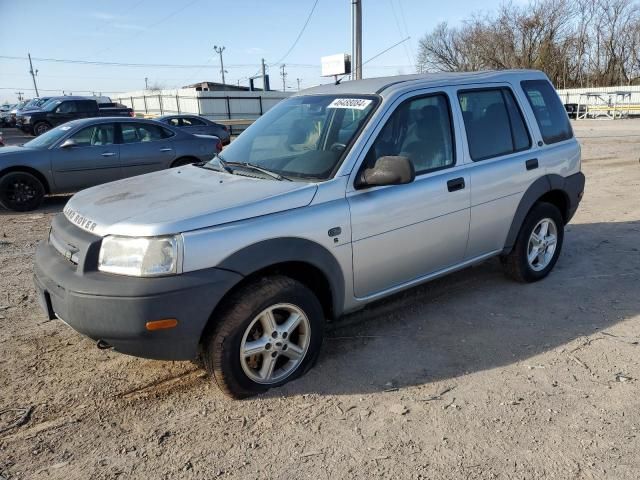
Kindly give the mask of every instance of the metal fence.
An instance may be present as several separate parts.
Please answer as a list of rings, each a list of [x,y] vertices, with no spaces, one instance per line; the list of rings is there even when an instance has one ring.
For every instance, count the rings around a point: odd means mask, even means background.
[[[176,114],[196,114],[217,122],[229,124],[233,134],[239,133],[249,124],[289,95],[282,92],[214,92],[176,91],[170,92],[164,91],[159,93],[137,92],[124,96],[114,97],[113,101],[123,104],[133,109],[136,114],[143,114],[148,117]],[[245,125],[238,125],[238,121],[246,121]]]

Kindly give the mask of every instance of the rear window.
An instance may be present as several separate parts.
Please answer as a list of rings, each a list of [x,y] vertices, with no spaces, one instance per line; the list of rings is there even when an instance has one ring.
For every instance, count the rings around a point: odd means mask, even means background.
[[[458,93],[459,102],[462,110],[470,155],[474,162],[529,149],[531,145],[530,137],[522,115],[511,91],[506,88],[494,88],[462,91]]]
[[[551,144],[572,138],[573,134],[567,114],[555,90],[549,82],[545,80],[530,80],[521,82],[522,87],[532,108],[543,139],[546,144]]]

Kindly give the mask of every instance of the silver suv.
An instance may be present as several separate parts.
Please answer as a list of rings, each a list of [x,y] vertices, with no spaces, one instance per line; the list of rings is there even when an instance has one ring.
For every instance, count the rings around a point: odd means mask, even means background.
[[[221,389],[235,398],[256,394],[300,376],[311,367],[319,354],[325,321],[359,309],[370,302],[498,255],[508,275],[521,282],[536,282],[550,273],[561,252],[564,228],[577,209],[584,190],[579,147],[562,104],[547,77],[537,70],[417,75],[380,78],[314,87],[279,103],[208,163],[144,175],[87,189],[75,195],[53,221],[49,237],[37,249],[34,272],[41,303],[49,318],[58,318],[97,342],[98,347],[147,358],[185,360],[200,356]]]

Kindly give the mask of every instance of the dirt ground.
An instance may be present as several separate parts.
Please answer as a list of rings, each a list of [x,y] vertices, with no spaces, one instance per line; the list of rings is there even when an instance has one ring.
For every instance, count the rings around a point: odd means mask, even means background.
[[[148,361],[101,350],[59,321],[45,321],[36,304],[32,284],[32,256],[37,242],[45,237],[52,216],[63,208],[66,197],[49,200],[41,211],[28,214],[0,213],[0,479],[227,478],[334,479],[338,478],[511,479],[640,479],[640,253],[640,120],[580,121],[574,127],[583,147],[583,170],[587,177],[586,197],[567,231],[563,252],[553,273],[543,282],[523,286],[505,278],[496,259],[394,297],[330,326],[318,365],[302,379],[257,398],[236,402],[223,396],[205,374],[191,363]],[[23,425],[2,431],[14,421]]]

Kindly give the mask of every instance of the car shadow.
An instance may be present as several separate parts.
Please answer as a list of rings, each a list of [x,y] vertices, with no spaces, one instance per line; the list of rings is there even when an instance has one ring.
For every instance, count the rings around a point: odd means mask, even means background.
[[[640,257],[637,240],[640,236],[640,221],[616,223],[571,224],[567,227],[563,252],[554,270],[545,280],[531,284],[519,284],[503,276],[499,261],[495,259],[401,293],[330,324],[318,365],[300,379],[270,392],[268,396],[298,395],[304,393],[333,394],[358,394],[425,384],[524,361],[536,355],[562,346],[583,336],[590,335],[640,313],[638,282],[640,278]]]

